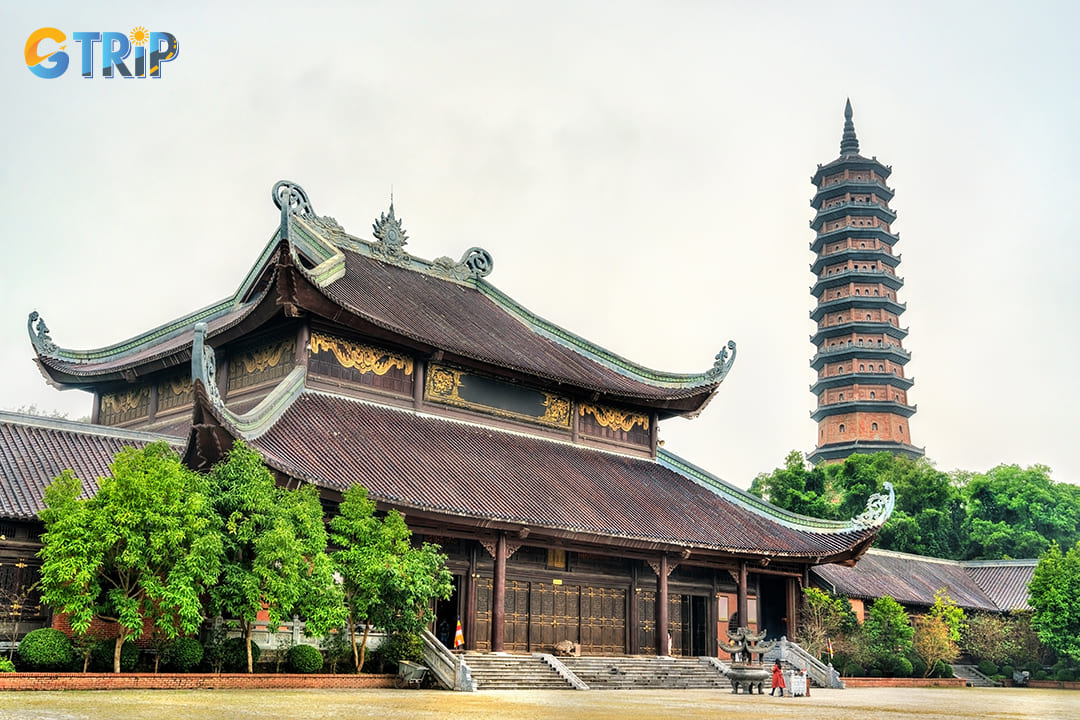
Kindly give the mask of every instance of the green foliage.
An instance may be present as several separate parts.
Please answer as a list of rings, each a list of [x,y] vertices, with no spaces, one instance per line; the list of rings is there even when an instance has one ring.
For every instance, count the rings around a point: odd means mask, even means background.
[[[392,510],[381,519],[375,516],[375,508],[363,487],[355,485],[345,492],[338,514],[330,522],[331,538],[340,549],[331,556],[342,582],[350,623],[350,639],[352,647],[356,648],[355,625],[361,622],[381,628],[389,634],[417,634],[433,620],[431,601],[435,598],[448,599],[452,591],[452,577],[445,565],[446,558],[436,545],[425,543],[420,547],[412,547],[411,534],[401,514]],[[354,660],[357,671],[362,669],[364,656],[354,650]]]
[[[1053,679],[1062,682],[1073,682],[1076,678],[1075,672],[1070,669],[1064,668],[1055,672]]]
[[[827,639],[838,637],[841,633],[852,630],[857,621],[851,609],[850,602],[813,587],[806,587],[803,591],[803,599],[800,618],[800,639],[802,647],[813,656],[821,658],[827,653]]]
[[[844,666],[843,674],[850,677],[863,677],[867,674],[865,668],[861,665],[855,662],[850,662]]]
[[[108,672],[114,670],[114,657],[116,643],[114,639],[102,639],[92,643],[90,651],[90,669],[95,672]],[[130,672],[135,669],[139,659],[139,650],[132,641],[124,641],[121,647],[120,664],[120,672]]]
[[[336,674],[339,664],[347,659],[351,659],[352,652],[349,645],[350,639],[348,629],[343,626],[328,633],[322,640],[321,645],[326,664],[330,667],[330,672]]]
[[[893,676],[905,678],[913,676],[913,662],[903,655],[895,658],[892,668]]]
[[[197,667],[203,659],[204,651],[202,646],[196,638],[190,637],[179,637],[167,643],[162,650],[161,660],[163,665],[168,669],[183,673],[191,671]]]
[[[309,484],[293,490],[278,488],[258,453],[237,440],[224,460],[212,468],[210,475],[214,509],[223,522],[224,561],[220,580],[210,591],[214,611],[238,621],[244,636],[250,640],[252,626],[259,611],[267,607],[271,625],[280,625],[295,613],[304,617],[308,634],[318,636],[344,622],[344,607],[340,589],[334,581],[331,562],[326,554],[327,536],[317,489]],[[248,672],[253,671],[254,657],[246,665]]]
[[[922,660],[923,671],[924,675],[940,661],[951,661],[959,656],[959,647],[953,639],[953,631],[943,615],[931,613],[917,617],[913,620],[914,632],[912,639],[912,648],[916,656]]]
[[[1031,624],[1041,641],[1064,657],[1080,661],[1080,541],[1064,555],[1057,543],[1053,543],[1037,564],[1029,588],[1029,603],[1033,609]]]
[[[988,660],[984,660],[978,663],[977,668],[979,672],[987,676],[992,676],[998,674],[998,665]]]
[[[44,524],[41,577],[42,600],[56,611],[68,614],[74,632],[84,634],[95,617],[116,622],[122,631],[118,642],[140,635],[148,620],[165,639],[197,631],[203,619],[201,595],[217,575],[221,545],[216,519],[211,511],[203,478],[184,467],[170,447],[163,441],[138,449],[126,448],[117,453],[111,466],[112,476],[99,480],[99,490],[92,498],[82,499],[82,483],[67,470],[45,490],[45,509],[40,513]],[[119,672],[119,652],[114,653],[113,672]]]
[[[68,637],[60,631],[52,628],[41,628],[30,632],[21,640],[17,650],[21,663],[31,670],[40,671],[66,670],[72,662],[74,656],[72,644]]]
[[[935,666],[931,676],[937,678],[950,678],[954,677],[953,669],[951,665],[943,661],[938,661]]]
[[[323,666],[323,657],[319,650],[310,645],[302,644],[297,644],[289,649],[287,655],[287,662],[290,669],[297,673],[309,674],[319,672]]]
[[[940,619],[947,628],[950,640],[954,643],[959,643],[966,624],[966,618],[963,609],[958,606],[947,593],[946,588],[942,587],[934,595],[935,600],[928,614],[932,617]]]
[[[876,600],[870,607],[862,631],[869,652],[874,659],[874,664],[886,671],[895,670],[895,660],[908,654],[913,649],[912,640],[914,633],[907,612],[891,597],[885,596]]]
[[[13,662],[9,659],[5,657],[0,657],[0,673],[15,673],[15,666]]]
[[[967,617],[962,633],[961,642],[962,650],[978,660],[986,660],[999,664],[1022,649],[1020,639],[1023,633],[1019,620],[994,613],[974,613]]]
[[[418,633],[398,632],[387,637],[383,647],[383,659],[389,665],[394,666],[402,660],[406,660],[420,663],[423,659],[423,641]]]
[[[221,646],[221,667],[224,672],[250,672],[248,664],[249,655],[245,648],[245,640],[239,636],[225,639]],[[250,649],[250,656],[252,665],[258,662],[262,652],[259,645],[251,641],[248,645]]]

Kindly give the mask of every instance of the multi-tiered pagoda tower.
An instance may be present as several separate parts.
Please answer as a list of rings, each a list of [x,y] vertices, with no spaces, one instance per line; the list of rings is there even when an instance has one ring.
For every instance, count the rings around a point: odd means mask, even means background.
[[[817,380],[811,387],[819,402],[811,417],[818,423],[817,445],[809,460],[813,463],[841,460],[854,453],[890,452],[911,457],[923,456],[923,450],[911,444],[909,421],[917,409],[908,403],[908,393],[914,382],[903,373],[911,354],[902,347],[907,331],[898,321],[906,306],[896,297],[904,282],[896,273],[901,258],[892,251],[900,236],[890,229],[897,214],[888,207],[894,191],[885,184],[892,170],[875,158],[861,157],[848,100],[839,158],[818,168],[811,180],[818,189],[811,203],[817,213],[810,225],[817,235],[810,247],[817,257],[811,268],[817,279],[811,290],[818,304],[809,316],[817,323],[817,332],[809,338],[817,350],[810,364],[817,373]]]

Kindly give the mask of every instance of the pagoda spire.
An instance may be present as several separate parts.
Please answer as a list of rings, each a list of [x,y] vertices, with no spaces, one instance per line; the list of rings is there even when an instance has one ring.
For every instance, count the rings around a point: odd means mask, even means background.
[[[840,147],[840,156],[855,155],[859,154],[859,145],[852,118],[853,112],[849,97],[846,102],[844,113],[845,119],[844,129]]]

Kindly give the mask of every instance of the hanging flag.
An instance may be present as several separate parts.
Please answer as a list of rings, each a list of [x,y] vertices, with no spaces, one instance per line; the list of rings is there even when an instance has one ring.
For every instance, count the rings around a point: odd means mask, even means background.
[[[465,645],[462,627],[460,620],[458,617],[454,639],[454,648],[456,649]]]
[[[830,657],[830,660],[832,660],[834,656],[834,652],[831,637],[827,637],[826,647]]]

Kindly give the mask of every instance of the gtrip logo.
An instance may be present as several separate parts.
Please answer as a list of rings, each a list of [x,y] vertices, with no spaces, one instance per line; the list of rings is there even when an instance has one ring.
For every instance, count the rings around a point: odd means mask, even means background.
[[[177,58],[179,50],[177,38],[169,32],[151,32],[139,25],[126,34],[118,32],[72,32],[72,40],[79,45],[78,54],[81,58],[81,73],[83,78],[94,78],[96,47],[100,44],[100,65],[102,78],[114,78],[116,73],[125,78],[160,78],[162,65]],[[66,50],[67,35],[57,28],[43,27],[31,33],[25,45],[25,58],[28,69],[39,77],[49,79],[60,77],[68,69],[70,58]],[[124,62],[135,51],[131,69]]]

